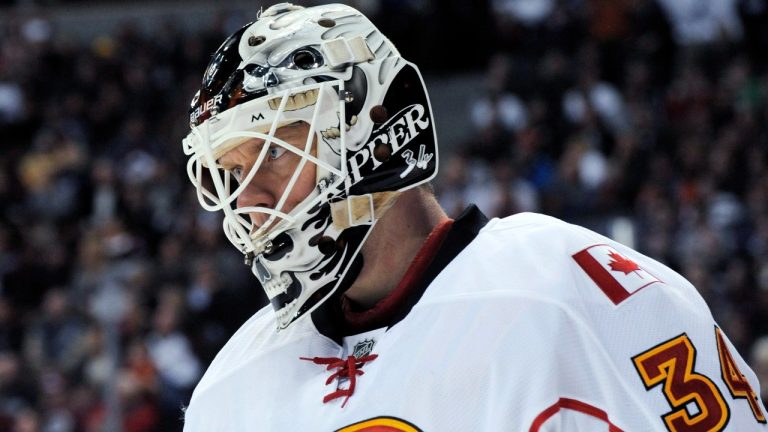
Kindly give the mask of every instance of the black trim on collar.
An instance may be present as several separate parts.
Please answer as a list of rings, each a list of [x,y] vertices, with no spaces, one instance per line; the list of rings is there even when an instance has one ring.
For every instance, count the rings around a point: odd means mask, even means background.
[[[456,219],[436,255],[414,287],[399,307],[388,324],[388,329],[400,322],[409,314],[415,304],[420,300],[427,288],[442,270],[476,237],[478,233],[487,223],[488,219],[473,203]],[[310,315],[318,331],[341,345],[343,337],[351,335],[344,326],[343,313],[341,305],[341,296],[344,292],[339,290]]]

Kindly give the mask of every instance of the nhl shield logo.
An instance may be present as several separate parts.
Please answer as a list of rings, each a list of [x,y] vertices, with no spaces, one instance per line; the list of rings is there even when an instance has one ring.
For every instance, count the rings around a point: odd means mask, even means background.
[[[370,354],[372,351],[375,344],[375,339],[365,339],[354,345],[352,354],[354,357],[359,358]]]

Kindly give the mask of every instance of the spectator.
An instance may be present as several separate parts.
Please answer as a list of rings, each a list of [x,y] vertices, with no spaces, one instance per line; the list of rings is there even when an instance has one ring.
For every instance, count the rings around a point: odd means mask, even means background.
[[[41,369],[47,366],[61,369],[65,371],[71,371],[80,361],[78,349],[81,345],[81,340],[84,336],[84,326],[80,319],[70,307],[68,295],[63,288],[56,288],[46,293],[42,307],[42,316],[30,325],[25,337],[25,349],[26,357],[35,368]]]
[[[702,45],[711,44],[719,41],[721,37],[731,41],[737,41],[741,39],[743,30],[737,14],[737,0],[658,0],[669,18],[673,26],[677,43],[684,46],[693,45]]]
[[[159,402],[161,412],[166,423],[172,418],[171,414],[178,411],[180,407],[179,402],[189,400],[193,388],[202,373],[202,367],[187,336],[183,333],[180,323],[184,302],[180,292],[174,289],[170,289],[162,292],[153,319],[153,327],[147,338],[147,348],[151,359],[156,368],[160,382]]]

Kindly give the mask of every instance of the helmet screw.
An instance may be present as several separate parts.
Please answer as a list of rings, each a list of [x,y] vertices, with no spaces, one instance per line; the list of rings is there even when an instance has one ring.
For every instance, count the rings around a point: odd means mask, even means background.
[[[382,105],[375,105],[370,109],[369,114],[370,117],[373,122],[379,124],[383,123],[387,121],[389,117],[386,108]]]
[[[248,40],[248,45],[254,47],[252,46],[257,46],[261,44],[267,39],[263,36],[250,36]]]
[[[332,253],[336,250],[336,243],[333,238],[328,236],[324,236],[319,239],[318,244],[318,248],[323,255],[328,255]]]
[[[350,103],[354,101],[354,96],[351,91],[345,90],[343,91],[342,91],[340,95],[346,103]]]
[[[391,151],[388,145],[383,143],[378,143],[374,148],[373,154],[376,160],[383,162],[388,161],[391,156]]]
[[[268,241],[264,246],[264,253],[269,254],[273,252],[274,250],[274,245],[272,241]]]
[[[333,19],[325,18],[321,18],[321,19],[317,21],[318,25],[323,26],[321,27],[329,28],[333,27],[337,24],[336,23]]]

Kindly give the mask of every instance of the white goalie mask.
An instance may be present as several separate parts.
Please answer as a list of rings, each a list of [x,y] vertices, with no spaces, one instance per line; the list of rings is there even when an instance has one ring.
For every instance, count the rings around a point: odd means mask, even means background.
[[[269,7],[252,22],[230,36],[214,55],[205,72],[203,82],[190,107],[190,133],[183,141],[184,152],[189,158],[187,170],[202,206],[208,211],[222,211],[224,234],[244,255],[275,309],[279,330],[309,313],[336,290],[349,288],[363,263],[359,252],[373,225],[393,202],[398,193],[431,180],[437,171],[437,151],[431,107],[418,67],[404,60],[389,40],[360,12],[341,4],[305,8],[285,3]],[[223,155],[247,145],[253,160],[248,166],[233,168],[222,163]],[[269,171],[275,159],[291,160],[289,172],[277,183]],[[248,202],[244,197],[253,188],[273,188],[274,199]],[[280,132],[302,125],[300,137],[284,138]]]

